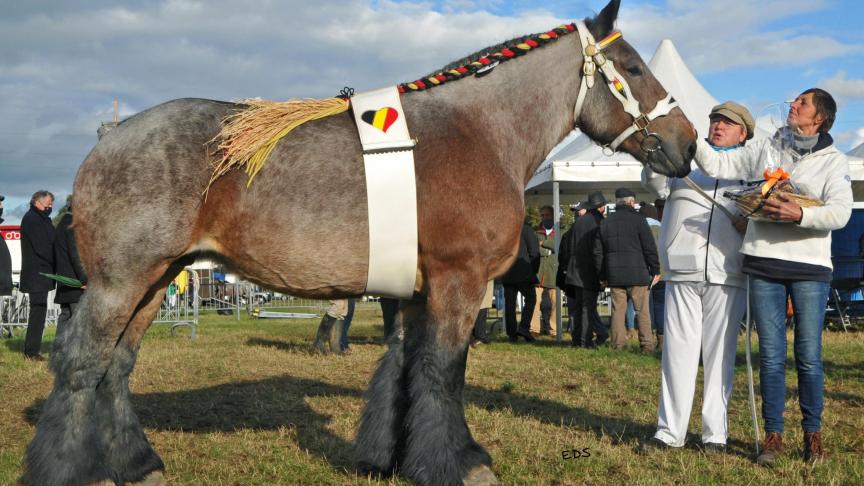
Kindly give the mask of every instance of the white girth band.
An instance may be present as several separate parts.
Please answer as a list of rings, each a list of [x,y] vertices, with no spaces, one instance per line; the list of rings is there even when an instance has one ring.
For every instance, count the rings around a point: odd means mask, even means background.
[[[369,232],[369,256],[366,294],[399,298],[411,298],[414,291],[417,267],[418,248],[416,187],[413,152],[414,142],[410,137],[399,95],[396,86],[354,95],[350,100],[363,149],[367,192]]]

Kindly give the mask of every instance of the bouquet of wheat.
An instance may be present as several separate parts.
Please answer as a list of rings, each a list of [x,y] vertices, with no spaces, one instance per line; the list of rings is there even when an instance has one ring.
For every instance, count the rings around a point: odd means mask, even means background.
[[[777,222],[765,215],[763,211],[766,202],[770,200],[778,200],[781,196],[796,203],[802,207],[824,206],[824,202],[816,198],[802,194],[795,185],[789,181],[789,175],[782,167],[772,171],[766,169],[764,173],[765,180],[743,190],[725,192],[724,196],[734,201],[738,209],[747,217],[754,220]]]

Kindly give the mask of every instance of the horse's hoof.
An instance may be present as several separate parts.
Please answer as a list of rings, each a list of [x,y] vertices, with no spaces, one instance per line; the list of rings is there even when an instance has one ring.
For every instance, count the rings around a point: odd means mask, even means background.
[[[485,465],[479,465],[472,468],[463,480],[463,485],[468,486],[497,486],[500,484],[495,475],[489,467]]]
[[[163,471],[156,470],[147,475],[142,481],[133,483],[127,483],[131,486],[166,486],[168,483],[164,476]]]

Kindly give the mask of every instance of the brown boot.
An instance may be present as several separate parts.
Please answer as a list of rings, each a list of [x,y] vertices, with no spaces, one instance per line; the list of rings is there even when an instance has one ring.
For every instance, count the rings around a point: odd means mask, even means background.
[[[763,442],[760,455],[757,457],[756,462],[759,465],[768,467],[773,466],[783,451],[782,433],[776,432],[768,432]]]
[[[822,463],[824,460],[825,454],[822,442],[821,432],[805,432],[804,437],[804,461],[812,465]]]

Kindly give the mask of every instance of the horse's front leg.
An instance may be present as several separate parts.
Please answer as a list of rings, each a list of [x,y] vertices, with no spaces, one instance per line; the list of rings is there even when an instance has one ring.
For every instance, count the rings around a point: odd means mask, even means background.
[[[484,279],[467,273],[452,272],[440,281],[431,278],[427,301],[404,303],[402,312],[404,329],[404,374],[409,403],[404,425],[406,434],[404,455],[401,466],[404,475],[419,484],[466,484],[479,485],[498,484],[491,470],[491,457],[472,437],[464,417],[463,395],[468,344],[485,287]]]
[[[366,394],[367,402],[362,415],[356,441],[356,458],[358,470],[363,473],[382,474],[388,475],[392,474],[401,458],[398,453],[404,447],[404,418],[408,404],[403,375],[404,354],[401,318],[397,316],[394,330],[387,337],[388,349],[380,361]]]

